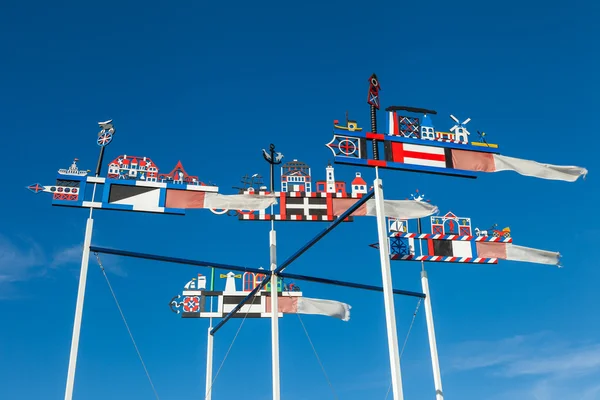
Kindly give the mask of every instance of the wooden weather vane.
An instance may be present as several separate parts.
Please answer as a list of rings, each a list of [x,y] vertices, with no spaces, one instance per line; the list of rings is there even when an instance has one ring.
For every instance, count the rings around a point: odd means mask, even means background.
[[[472,229],[471,218],[458,216],[451,212],[444,214],[430,217],[430,232],[423,232],[418,227],[416,233],[412,233],[407,229],[400,230],[389,228],[390,244],[390,256],[392,260],[462,263],[497,264],[499,259],[555,265],[559,266],[560,253],[524,247],[513,244],[513,239],[510,228],[497,229],[497,224],[488,230]],[[415,242],[422,242],[418,247]]]
[[[241,194],[253,195],[259,198],[273,196],[278,200],[276,207],[270,214],[265,210],[237,210],[233,215],[237,215],[241,221],[259,221],[318,222],[330,222],[334,221],[355,202],[367,194],[369,189],[368,184],[357,171],[353,180],[347,181],[336,179],[334,167],[329,162],[324,169],[324,176],[316,178],[309,165],[300,160],[294,159],[281,165],[280,188],[269,190],[265,187],[260,188],[250,187],[238,188]],[[344,222],[353,222],[354,216],[345,218]],[[269,161],[268,153],[264,150],[265,159]],[[230,211],[222,210],[217,213],[226,213]],[[353,123],[350,121],[344,129]]]
[[[236,274],[230,271],[226,274],[220,274],[220,279],[226,279],[224,290],[206,290],[206,277],[201,274],[189,281],[184,287],[181,293],[173,297],[169,304],[170,310],[184,318],[222,318],[232,311],[248,294],[259,286],[269,272],[263,269],[250,268],[242,274]],[[326,301],[334,306],[329,308],[330,312],[313,311],[320,309],[315,306],[324,300],[305,297],[299,287],[294,283],[284,284],[282,279],[278,279],[277,290],[280,300],[278,317],[282,318],[285,314],[308,314],[317,313],[346,321],[350,319],[350,306],[341,302],[327,299]],[[270,299],[271,291],[269,282],[260,290],[256,294],[253,300],[247,307],[247,311],[239,311],[232,315],[232,318],[271,318]],[[241,291],[237,283],[238,278],[242,280]],[[314,308],[306,307],[315,304]]]
[[[149,157],[144,156],[120,155],[108,163],[108,170],[105,176],[101,176],[105,149],[114,140],[115,128],[112,120],[97,123],[101,129],[97,135],[96,142],[100,149],[95,175],[91,177],[86,170],[79,170],[76,158],[69,168],[59,169],[55,185],[32,184],[26,188],[35,193],[45,192],[53,194],[52,205],[83,208],[184,215],[188,209],[217,209],[223,203],[233,208],[263,210],[276,201],[268,198],[251,198],[218,194],[219,188],[202,182],[197,176],[188,174],[179,160],[173,168],[161,172],[157,164]],[[99,187],[100,194],[93,190],[91,196],[85,189],[91,185]]]
[[[333,139],[325,145],[333,152],[335,163],[366,166],[471,178],[476,178],[478,172],[514,171],[522,175],[540,178],[573,182],[588,172],[585,168],[573,166],[558,166],[529,160],[503,156],[499,152],[499,145],[486,142],[485,133],[478,132],[481,141],[469,141],[470,133],[466,126],[472,119],[468,118],[461,122],[453,115],[449,115],[454,124],[447,130],[437,130],[430,116],[438,113],[434,110],[405,106],[390,106],[385,109],[388,115],[388,133],[379,133],[377,129],[376,112],[380,107],[380,82],[374,73],[369,79],[369,89],[367,102],[370,106],[371,132],[346,129],[334,124]],[[383,157],[379,151],[379,144],[383,144]],[[372,145],[372,151],[367,151],[369,140]]]

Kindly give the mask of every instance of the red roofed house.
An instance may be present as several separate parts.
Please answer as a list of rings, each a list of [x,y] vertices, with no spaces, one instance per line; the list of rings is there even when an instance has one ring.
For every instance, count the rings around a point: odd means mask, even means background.
[[[109,165],[107,177],[115,179],[142,180],[152,182],[156,182],[158,177],[158,167],[147,157],[142,157],[122,155],[113,160]]]
[[[204,185],[203,183],[199,181],[198,176],[191,176],[187,174],[180,161],[179,160],[177,164],[174,168],[170,173],[166,174],[159,174],[159,181],[162,182],[181,184]]]
[[[367,184],[365,180],[361,177],[361,173],[360,172],[356,172],[356,176],[354,180],[351,183],[351,192],[352,194],[356,194],[360,193],[365,194],[367,193]]]

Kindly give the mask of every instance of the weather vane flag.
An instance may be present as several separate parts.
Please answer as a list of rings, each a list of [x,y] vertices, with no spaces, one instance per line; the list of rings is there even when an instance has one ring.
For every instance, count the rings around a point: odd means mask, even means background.
[[[390,256],[391,260],[491,264],[497,264],[499,259],[553,265],[560,267],[560,253],[514,245],[510,227],[505,227],[499,230],[497,224],[483,230],[478,227],[472,228],[471,218],[457,216],[450,211],[443,215],[430,217],[430,233],[422,233],[420,225],[416,228],[417,233],[409,232],[410,221],[391,218],[388,223],[390,242]]]
[[[251,176],[245,175],[242,180],[244,187],[238,188],[240,193],[258,198],[274,197],[278,200],[278,210],[270,214],[265,210],[248,209],[235,211],[230,214],[228,209],[211,210],[218,214],[237,215],[240,220],[249,221],[326,222],[334,221],[360,199],[367,194],[369,186],[362,176],[360,172],[356,172],[353,180],[349,182],[342,181],[335,178],[335,169],[330,163],[324,168],[325,178],[315,180],[310,166],[302,161],[295,159],[281,164],[279,177],[280,191],[269,191],[262,182],[258,173]],[[388,217],[409,219],[426,217],[435,214],[439,209],[434,205],[406,200],[385,200],[385,212]],[[358,216],[376,216],[374,199],[370,199],[344,221],[351,222]]]
[[[201,274],[189,281],[184,287],[182,293],[172,298],[170,304],[171,310],[185,318],[222,318],[233,310],[250,292],[258,287],[269,271],[259,269],[255,271],[248,271],[238,275],[233,272],[219,275],[221,279],[226,279],[224,290],[218,291],[206,289],[206,277]],[[304,297],[300,287],[294,283],[284,284],[281,278],[277,282],[277,291],[279,299],[278,315],[280,319],[284,314],[315,314],[337,318],[343,321],[349,321],[351,306],[338,301],[321,299],[315,299]],[[232,318],[271,318],[271,286],[269,281],[256,295],[252,303],[248,305],[245,311],[233,314]],[[242,290],[238,289],[237,279],[242,279]],[[213,297],[216,301],[207,301],[212,299]],[[209,306],[214,303],[214,307]]]
[[[371,132],[366,132],[354,121],[342,127],[335,120],[333,139],[325,145],[333,152],[335,163],[375,167],[475,178],[477,172],[513,171],[522,175],[546,179],[572,182],[587,174],[587,169],[575,166],[560,166],[501,155],[497,144],[489,144],[485,138],[486,134],[477,131],[481,141],[470,141],[471,133],[467,125],[472,119],[468,117],[462,121],[453,115],[449,115],[454,124],[448,131],[437,130],[430,115],[438,114],[435,110],[404,106],[390,106],[386,108],[388,127],[388,133],[378,133],[375,114],[380,105],[379,89],[381,84],[374,73],[370,79],[368,100],[371,110]],[[371,142],[373,151],[369,152],[367,142]]]
[[[226,195],[218,193],[219,188],[211,184],[206,184],[196,176],[188,174],[179,160],[172,169],[164,171],[150,157],[124,154],[118,156],[108,163],[106,177],[101,176],[105,149],[113,141],[115,130],[112,120],[99,123],[101,129],[96,140],[100,150],[95,176],[88,176],[89,170],[79,170],[77,164],[79,160],[75,158],[69,169],[59,169],[55,185],[42,185],[38,183],[28,186],[28,189],[35,193],[43,192],[52,193],[52,205],[60,206],[106,209],[127,211],[184,215],[187,209],[213,209],[224,208],[237,210],[242,209],[263,210],[276,202],[275,198],[250,196],[245,194]],[[102,193],[99,199],[92,198],[86,198],[86,188],[88,184],[102,185]]]

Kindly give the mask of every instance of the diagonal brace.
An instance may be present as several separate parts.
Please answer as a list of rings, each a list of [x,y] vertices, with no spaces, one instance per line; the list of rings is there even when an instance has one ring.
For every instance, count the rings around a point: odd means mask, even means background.
[[[280,272],[288,266],[310,248],[320,240],[344,220],[348,217],[355,211],[373,197],[375,193],[373,189],[367,193],[367,194],[354,204],[347,210],[337,219],[331,224],[302,247],[295,253],[282,263],[274,272],[278,274]]]
[[[367,194],[355,203],[343,213],[331,224],[317,235],[280,265],[269,275],[247,296],[210,331],[211,335],[213,335],[237,312],[241,309],[244,304],[248,301],[260,290],[268,283],[274,274],[277,275],[284,269],[325,236],[370,199],[375,195],[374,190],[370,190]]]
[[[121,256],[167,262],[179,264],[199,266],[206,266],[211,268],[242,272],[251,272],[257,274],[263,274],[267,275],[268,271],[263,269],[216,263],[166,256],[115,249],[95,246],[90,246],[90,251],[94,253],[117,255]],[[382,292],[382,287],[325,278],[295,274],[283,273],[279,273],[278,276],[291,279],[341,286]],[[394,294],[425,298],[424,294],[416,292],[394,289]]]

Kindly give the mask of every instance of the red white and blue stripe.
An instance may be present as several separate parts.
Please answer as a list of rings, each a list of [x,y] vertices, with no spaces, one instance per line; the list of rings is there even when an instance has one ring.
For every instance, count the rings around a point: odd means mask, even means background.
[[[495,258],[483,258],[463,257],[441,256],[427,256],[407,255],[403,255],[395,254],[390,256],[392,260],[418,261],[439,262],[469,263],[490,264],[497,264],[499,259]]]
[[[491,242],[508,243],[512,243],[512,237],[479,236],[459,235],[426,234],[405,233],[395,232],[390,235],[390,237],[420,239],[427,240],[425,239],[442,240],[469,241],[482,242]]]

